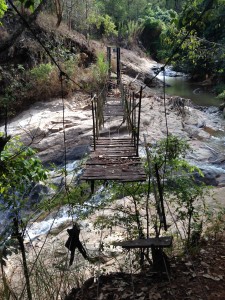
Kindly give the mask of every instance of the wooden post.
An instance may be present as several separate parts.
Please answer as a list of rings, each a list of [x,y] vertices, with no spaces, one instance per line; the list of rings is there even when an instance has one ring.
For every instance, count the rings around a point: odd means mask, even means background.
[[[157,181],[159,195],[160,203],[160,210],[161,216],[159,216],[160,218],[160,222],[161,220],[164,226],[164,230],[167,231],[167,226],[165,212],[164,208],[163,195],[163,191],[161,186],[159,173],[157,164],[155,164],[155,169]]]
[[[124,87],[122,84],[121,93],[122,105],[124,109],[124,98],[125,96]]]
[[[93,136],[94,150],[96,150],[96,138],[95,134],[96,136],[95,127],[95,114],[94,103],[94,99],[96,98],[92,97],[91,101],[92,105],[92,113],[93,127]]]
[[[95,121],[96,135],[96,139],[98,139],[99,130],[98,123],[99,125],[98,119],[99,115],[98,117],[98,98],[97,96],[93,99],[95,99],[94,105],[95,115]]]
[[[133,121],[134,127],[134,146],[136,149],[136,139],[137,131],[136,133],[137,128],[136,119],[136,101],[135,94],[133,91],[133,105],[135,108],[133,112],[134,114],[134,123]]]
[[[95,193],[94,192],[95,180],[91,180],[91,194]]]
[[[117,47],[117,84],[121,83],[120,82],[120,49],[121,48]]]
[[[136,153],[137,158],[139,155],[139,142],[140,128],[140,124],[141,108],[142,92],[143,89],[141,85],[139,100],[139,106],[138,104],[139,109],[138,114],[138,119],[137,134],[137,138]]]
[[[111,73],[111,47],[107,47],[107,54],[108,68],[108,75],[110,79]]]
[[[130,101],[132,102],[131,107],[132,115],[131,119],[132,127],[132,140],[134,143],[134,138],[135,134],[134,129],[135,131],[134,122],[134,100],[133,95],[130,94]]]

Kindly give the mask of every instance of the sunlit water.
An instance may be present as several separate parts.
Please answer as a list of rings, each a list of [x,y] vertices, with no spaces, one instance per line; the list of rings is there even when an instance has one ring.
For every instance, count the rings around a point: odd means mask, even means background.
[[[72,221],[77,219],[81,213],[84,216],[90,212],[94,206],[98,207],[107,196],[107,190],[106,192],[104,186],[101,186],[92,196],[89,200],[88,203],[84,203],[81,208],[77,207],[76,211],[71,210],[71,208],[68,204],[62,207],[56,212],[52,215],[51,215],[44,220],[40,222],[31,222],[31,225],[27,227],[26,233],[25,235],[25,239],[31,241],[38,237],[38,236],[47,234],[49,231],[57,227],[66,222],[71,221],[72,225]]]
[[[216,98],[216,96],[211,92],[210,92],[208,88],[200,85],[198,83],[192,82],[189,80],[188,76],[183,75],[183,76],[172,77],[170,76],[165,76],[165,81],[167,86],[166,89],[166,94],[173,96],[179,96],[184,98],[191,99],[194,104],[202,106],[216,106],[218,107],[221,103],[222,101]],[[163,81],[163,76],[162,72],[156,77]],[[176,72],[174,72],[170,70],[170,74],[171,73],[176,76]]]

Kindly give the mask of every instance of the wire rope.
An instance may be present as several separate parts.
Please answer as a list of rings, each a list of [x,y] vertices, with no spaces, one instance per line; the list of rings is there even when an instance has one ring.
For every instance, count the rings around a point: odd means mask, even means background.
[[[98,263],[97,280],[97,299],[99,299],[100,287],[100,279],[101,265],[101,261],[100,256],[101,258],[102,249],[104,248],[103,241],[103,224],[102,222],[100,232],[100,236],[98,252]],[[104,216],[104,207],[103,209],[103,218]]]
[[[133,274],[132,261],[130,249],[127,250],[128,254],[129,266],[131,278],[132,292],[132,298],[135,299],[135,294],[134,281]],[[127,229],[129,225],[128,222],[127,213],[124,209],[123,214],[125,221],[126,225],[126,229],[127,239],[128,241],[130,237],[129,235],[129,231]],[[125,183],[122,183],[122,189],[123,203],[125,209],[126,206],[125,189]]]

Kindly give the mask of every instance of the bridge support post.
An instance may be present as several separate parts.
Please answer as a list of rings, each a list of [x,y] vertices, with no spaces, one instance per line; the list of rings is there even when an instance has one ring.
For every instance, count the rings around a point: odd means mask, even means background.
[[[140,127],[140,121],[141,111],[141,107],[142,93],[143,87],[141,86],[139,99],[139,103],[138,108],[139,106],[138,116],[138,120],[137,133],[136,148],[136,155],[138,158],[139,154],[139,143]]]
[[[108,75],[110,79],[111,73],[111,47],[107,47],[107,54],[108,68]]]
[[[170,272],[170,266],[167,255],[164,252],[162,248],[152,246],[151,249],[152,253],[153,271],[154,271],[161,274],[166,272],[167,276]]]
[[[91,180],[91,194],[94,194],[94,190],[95,182],[94,180]]]
[[[117,84],[119,84],[121,79],[120,77],[121,73],[120,75],[121,72],[120,67],[120,49],[121,48],[117,47]]]
[[[91,101],[92,105],[92,112],[93,128],[93,138],[94,150],[96,150],[96,139],[95,124],[95,116],[94,101],[95,97],[92,96],[91,99],[92,97]]]

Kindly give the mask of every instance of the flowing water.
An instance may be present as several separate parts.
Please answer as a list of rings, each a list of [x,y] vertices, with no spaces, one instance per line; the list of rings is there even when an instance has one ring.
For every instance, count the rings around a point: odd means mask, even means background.
[[[208,87],[205,87],[195,82],[191,81],[187,75],[173,71],[169,66],[167,70],[166,68],[166,74],[165,79],[167,87],[166,88],[166,94],[173,96],[179,96],[184,98],[191,99],[194,104],[202,106],[214,106],[218,107],[221,103],[222,101],[216,98],[216,96],[211,92],[210,92]],[[156,77],[163,81],[163,74],[161,73]]]
[[[204,128],[212,137],[205,143],[206,147],[210,147],[214,151],[215,161],[214,163],[207,163],[196,161],[194,160],[190,162],[197,166],[202,170],[204,174],[208,174],[212,173],[216,176],[218,175],[225,174],[225,163],[223,157],[225,160],[225,120],[222,115],[218,110],[219,105],[224,102],[218,99],[217,99],[215,95],[210,91],[209,87],[202,86],[196,82],[190,81],[190,78],[186,74],[174,72],[171,67],[167,67],[165,72],[166,94],[172,96],[179,96],[183,98],[189,99],[196,105],[205,107],[208,113],[213,113],[215,116],[215,118],[220,118],[220,121],[223,125],[223,130],[215,131],[210,129]],[[163,74],[162,72],[156,77],[163,81]]]

